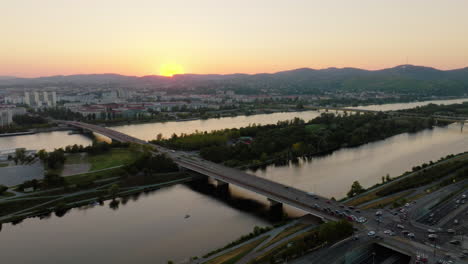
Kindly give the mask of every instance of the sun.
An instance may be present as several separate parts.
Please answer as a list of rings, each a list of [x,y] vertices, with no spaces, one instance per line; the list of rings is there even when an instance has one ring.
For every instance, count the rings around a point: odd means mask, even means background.
[[[184,72],[184,70],[182,66],[178,64],[172,63],[168,63],[166,64],[162,64],[160,68],[160,75],[164,76],[171,77],[176,74],[183,74]]]

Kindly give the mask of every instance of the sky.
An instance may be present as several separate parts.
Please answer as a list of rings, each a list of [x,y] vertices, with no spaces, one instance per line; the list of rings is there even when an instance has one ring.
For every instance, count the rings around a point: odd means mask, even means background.
[[[355,67],[369,69],[380,69],[408,63],[444,69],[462,68],[468,66],[468,0],[462,0],[227,0],[55,0],[0,0],[0,75],[28,77],[93,73],[115,73],[139,76],[164,73],[164,67],[187,73],[249,73],[272,72],[297,68]]]

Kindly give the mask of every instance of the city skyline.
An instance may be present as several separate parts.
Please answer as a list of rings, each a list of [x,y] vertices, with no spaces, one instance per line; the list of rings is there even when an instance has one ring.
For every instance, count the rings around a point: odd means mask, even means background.
[[[267,1],[224,3],[213,1],[184,2],[180,1],[138,1],[138,5],[125,1],[82,1],[73,3],[55,0],[36,2],[23,0],[3,4],[4,16],[0,32],[4,37],[0,54],[0,76],[34,77],[57,75],[112,73],[141,76],[163,74],[162,65],[168,65],[180,72],[197,74],[268,73],[305,67],[319,69],[331,67],[352,67],[373,70],[404,64],[422,65],[444,70],[467,67],[468,57],[468,37],[464,31],[468,26],[464,11],[468,9],[468,2],[459,0],[441,1],[372,1],[368,0],[354,1]]]

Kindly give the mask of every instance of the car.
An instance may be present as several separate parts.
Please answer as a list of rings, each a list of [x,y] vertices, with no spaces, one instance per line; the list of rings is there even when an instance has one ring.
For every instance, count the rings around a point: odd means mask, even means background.
[[[374,214],[377,216],[381,216],[382,215],[382,211],[378,211]]]
[[[456,225],[460,224],[459,223],[458,219],[456,219],[452,222]]]
[[[332,202],[329,200],[327,200],[326,203],[329,204]]]
[[[462,199],[465,199],[467,197],[464,193],[462,196]]]
[[[353,240],[358,240],[359,238],[356,234],[354,237],[353,235]]]
[[[435,233],[436,231],[432,229],[427,229],[427,232],[430,233]]]
[[[385,230],[384,233],[385,234],[389,235],[392,231],[390,230]]]
[[[367,235],[370,236],[374,236],[376,234],[375,231],[369,231]]]
[[[355,210],[356,213],[360,213],[360,210]]]
[[[307,192],[307,195],[314,197],[316,195],[312,192]]]
[[[317,209],[320,209],[320,206],[318,204],[314,204],[313,207]]]
[[[455,245],[459,245],[461,242],[458,240],[452,240],[448,243]]]
[[[402,225],[400,224],[399,224],[398,223],[397,228],[402,229],[406,228]]]
[[[435,234],[429,234],[428,237],[430,240],[434,240],[437,239],[437,235]]]
[[[453,229],[447,229],[447,232],[450,234],[454,234],[455,232],[455,230]]]
[[[407,236],[411,238],[414,238],[415,236],[415,234],[413,233],[408,233]]]

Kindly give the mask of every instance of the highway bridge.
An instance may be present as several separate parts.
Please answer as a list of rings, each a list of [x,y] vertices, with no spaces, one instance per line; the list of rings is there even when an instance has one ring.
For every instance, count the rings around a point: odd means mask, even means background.
[[[94,132],[105,136],[117,141],[127,143],[133,143],[151,146],[158,151],[168,155],[182,168],[216,179],[219,184],[232,184],[253,192],[264,196],[268,198],[272,205],[277,205],[286,204],[326,220],[334,221],[340,219],[332,215],[328,214],[316,208],[315,204],[323,208],[330,207],[334,210],[338,208],[340,204],[334,201],[331,201],[326,198],[313,195],[301,190],[288,186],[260,177],[246,173],[240,170],[220,165],[200,158],[195,156],[187,156],[185,152],[173,151],[162,147],[111,129],[81,122],[71,121],[56,121],[56,122],[80,129]]]

